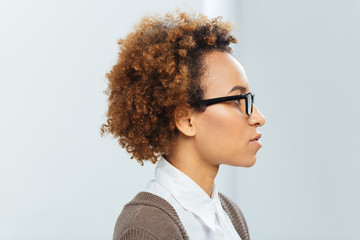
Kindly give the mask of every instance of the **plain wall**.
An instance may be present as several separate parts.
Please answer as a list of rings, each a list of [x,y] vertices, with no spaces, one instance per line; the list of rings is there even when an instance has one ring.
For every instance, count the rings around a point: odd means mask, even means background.
[[[277,0],[271,1],[257,0],[247,1],[239,1],[237,19],[239,26],[239,51],[238,58],[246,70],[251,85],[256,95],[255,103],[266,117],[266,123],[262,129],[264,146],[259,150],[257,163],[251,169],[235,169],[236,178],[234,186],[237,201],[245,212],[253,239],[296,240],[342,239],[351,240],[360,239],[360,158],[358,153],[360,112],[359,108],[360,72],[360,2],[356,0],[335,1],[315,0],[295,1]]]
[[[257,163],[252,168],[237,168],[221,166],[216,182],[220,190],[239,204],[248,222],[251,238],[255,240],[340,239],[354,240],[360,238],[360,175],[360,158],[356,153],[358,142],[360,113],[357,105],[360,101],[358,94],[360,75],[360,2],[355,0],[329,1],[244,0],[240,1],[159,1],[8,1],[0,1],[0,132],[0,239],[18,240],[23,239],[111,239],[115,222],[124,204],[131,200],[153,176],[154,165],[147,163],[142,167],[134,160],[110,137],[100,138],[100,126],[105,121],[106,97],[103,93],[107,83],[105,75],[116,61],[118,48],[116,41],[127,34],[142,15],[182,8],[191,8],[211,16],[221,15],[237,24],[236,35],[240,42],[234,46],[234,53],[246,70],[251,90],[256,93],[255,104],[266,117],[266,124],[261,129],[263,146],[258,153]]]
[[[1,43],[0,48],[1,109],[0,128],[1,132],[0,171],[0,239],[13,240],[27,239],[31,240],[96,239],[111,239],[115,222],[123,206],[135,196],[153,176],[154,165],[146,163],[143,168],[134,160],[110,137],[100,138],[100,125],[105,122],[106,96],[103,92],[107,85],[106,74],[116,62],[118,47],[117,40],[131,31],[132,25],[138,22],[144,15],[172,10],[178,8],[199,10],[202,6],[202,1],[191,2],[162,0],[154,1],[12,1],[1,1],[0,14]]]

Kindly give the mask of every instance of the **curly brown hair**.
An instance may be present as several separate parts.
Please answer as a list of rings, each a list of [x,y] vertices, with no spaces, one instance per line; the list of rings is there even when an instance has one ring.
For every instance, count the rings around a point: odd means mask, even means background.
[[[134,28],[134,31],[118,41],[119,47],[118,60],[110,72],[106,74],[109,82],[105,93],[108,97],[107,123],[101,125],[101,137],[106,133],[112,133],[114,138],[118,139],[118,143],[142,165],[144,160],[149,160],[154,164],[162,154],[169,154],[179,133],[175,123],[175,110],[177,116],[183,116],[189,108],[199,111],[204,111],[197,103],[203,98],[204,88],[201,83],[205,68],[203,59],[206,54],[213,51],[220,51],[232,53],[229,43],[237,43],[236,38],[231,33],[233,26],[230,22],[223,22],[221,17],[210,19],[201,14],[178,12],[144,17]]]

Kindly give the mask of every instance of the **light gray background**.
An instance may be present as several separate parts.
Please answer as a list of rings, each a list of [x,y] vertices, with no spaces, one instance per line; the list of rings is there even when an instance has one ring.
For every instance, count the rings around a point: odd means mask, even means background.
[[[19,1],[1,0],[0,5],[0,165],[0,240],[91,239],[111,239],[115,221],[124,204],[143,188],[153,175],[154,165],[148,164],[142,167],[125,152],[111,137],[100,138],[99,127],[105,121],[106,97],[103,93],[107,82],[105,76],[117,59],[117,39],[125,36],[142,15],[171,10],[177,7],[203,12],[211,16],[223,15],[225,19],[234,20],[238,26],[236,33],[240,43],[234,47],[235,54],[246,70],[252,92],[256,92],[256,105],[266,117],[266,123],[261,129],[263,146],[258,153],[257,163],[252,168],[236,168],[222,166],[216,180],[219,189],[238,203],[246,217],[253,240],[343,239],[350,240],[360,239],[360,158],[357,153],[359,129],[360,51],[360,0],[329,1],[323,0],[287,0],[197,1],[69,1]]]

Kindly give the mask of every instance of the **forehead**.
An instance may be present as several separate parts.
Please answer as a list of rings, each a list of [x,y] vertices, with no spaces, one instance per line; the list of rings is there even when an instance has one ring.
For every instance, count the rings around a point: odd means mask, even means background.
[[[235,86],[241,86],[245,88],[247,93],[249,90],[249,86],[247,77],[243,67],[236,58],[229,53],[225,52],[214,51],[206,55],[204,59],[205,69],[203,80],[203,85],[205,86],[204,97],[208,98],[215,97],[227,96],[232,89],[236,89],[235,93],[239,93],[240,89]]]

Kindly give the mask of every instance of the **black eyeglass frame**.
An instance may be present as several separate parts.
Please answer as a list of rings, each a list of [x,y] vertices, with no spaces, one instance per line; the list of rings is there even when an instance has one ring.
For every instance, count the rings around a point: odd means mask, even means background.
[[[245,99],[246,103],[245,105],[246,107],[246,111],[247,115],[251,115],[253,110],[253,106],[254,102],[255,94],[248,92],[249,93],[237,95],[224,97],[215,98],[203,100],[200,100],[199,103],[200,106],[210,106],[210,105],[223,102],[228,101],[236,100]],[[252,104],[251,103],[251,108],[249,108],[249,101],[251,96],[251,100]]]

